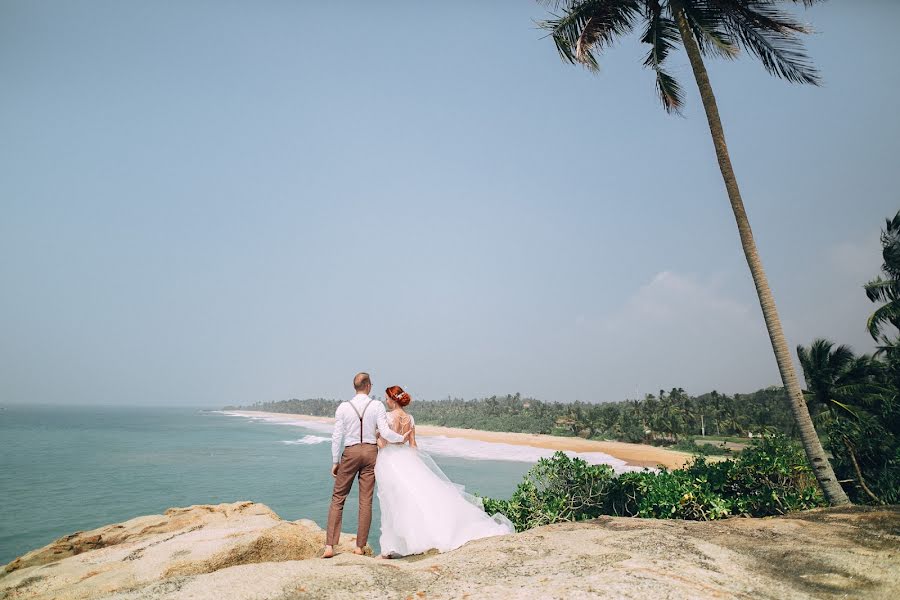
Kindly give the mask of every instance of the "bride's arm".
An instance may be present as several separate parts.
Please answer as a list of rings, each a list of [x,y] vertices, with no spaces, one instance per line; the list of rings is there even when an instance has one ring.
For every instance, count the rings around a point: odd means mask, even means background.
[[[415,423],[413,418],[410,414],[411,427],[409,435],[409,443],[412,448],[417,448],[417,445],[415,437]]]

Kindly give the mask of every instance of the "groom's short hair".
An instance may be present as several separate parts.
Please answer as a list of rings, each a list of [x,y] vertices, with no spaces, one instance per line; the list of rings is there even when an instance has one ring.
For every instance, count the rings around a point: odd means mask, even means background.
[[[365,372],[360,372],[354,377],[353,384],[356,391],[361,391],[371,384],[371,382],[369,374]]]

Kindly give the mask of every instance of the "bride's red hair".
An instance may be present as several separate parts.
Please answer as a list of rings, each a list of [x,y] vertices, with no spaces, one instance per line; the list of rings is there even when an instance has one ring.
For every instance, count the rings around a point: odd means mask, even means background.
[[[411,396],[399,386],[390,386],[385,390],[386,396],[399,405],[399,406],[404,407],[408,405],[411,401]]]

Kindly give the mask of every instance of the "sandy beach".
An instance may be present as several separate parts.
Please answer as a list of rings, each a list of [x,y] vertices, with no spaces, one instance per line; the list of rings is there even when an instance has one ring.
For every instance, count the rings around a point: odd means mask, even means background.
[[[682,467],[693,455],[649,445],[610,441],[587,440],[581,438],[521,433],[499,432],[425,425],[416,425],[416,434],[422,436],[442,436],[450,438],[460,438],[490,443],[498,443],[583,453],[597,452],[607,454],[623,461],[630,466],[639,467],[656,467],[660,465],[673,469]],[[287,413],[280,413],[242,410],[229,412],[272,418],[297,418],[324,423],[332,423],[334,418]]]

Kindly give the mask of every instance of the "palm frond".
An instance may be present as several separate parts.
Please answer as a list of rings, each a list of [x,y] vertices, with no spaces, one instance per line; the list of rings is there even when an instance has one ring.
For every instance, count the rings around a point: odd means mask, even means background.
[[[819,3],[827,1],[825,0],[789,0],[792,2],[796,4],[801,4],[801,2],[804,6],[809,7],[813,5]]]
[[[882,256],[883,260],[882,270],[889,275],[891,279],[900,279],[900,210],[893,218],[886,219],[886,225],[881,235],[881,241],[883,248]]]
[[[555,10],[564,5],[568,8],[570,8],[578,2],[578,0],[537,0],[538,4],[543,5]]]
[[[641,39],[642,42],[650,45],[650,49],[644,61],[645,66],[654,69],[656,76],[656,83],[657,91],[666,111],[670,113],[679,113],[683,103],[683,96],[681,88],[676,79],[663,68],[663,64],[671,50],[675,48],[680,39],[680,34],[676,24],[672,19],[663,16],[660,4],[655,0],[651,0],[648,5],[648,13],[647,26]]]
[[[667,112],[680,114],[680,110],[683,105],[683,96],[681,88],[676,79],[661,68],[655,68],[657,92]]]
[[[710,56],[728,59],[734,59],[740,54],[740,47],[734,39],[722,25],[721,12],[711,9],[708,3],[702,0],[696,0],[689,2],[682,2],[681,7],[701,51],[704,56]]]
[[[878,398],[892,393],[893,389],[880,383],[857,383],[842,386],[835,391],[834,396],[846,402],[863,403],[869,402],[870,398]]]
[[[848,346],[843,344],[833,349],[828,360],[828,366],[835,373],[847,370],[848,366],[852,365],[855,359],[852,349]]]
[[[884,302],[869,318],[867,322],[867,328],[870,334],[874,339],[882,344],[876,354],[893,354],[892,346],[900,342],[900,339],[894,341],[882,330],[885,324],[891,324],[900,331],[900,210],[894,217],[886,219],[885,226],[881,233],[880,239],[882,246],[883,263],[880,270],[888,277],[878,276],[863,286],[868,299],[873,302]]]
[[[811,32],[807,27],[793,20],[790,16],[776,8],[771,0],[706,0],[712,8],[721,10],[722,25],[746,50],[758,58],[769,73],[795,83],[820,84],[819,74],[807,55],[797,35]]]
[[[702,2],[709,6],[711,10],[720,10],[723,18],[738,16],[760,29],[777,32],[807,34],[812,32],[809,27],[795,20],[787,13],[777,8],[778,2],[774,0],[692,0],[692,2],[698,3]]]
[[[538,22],[538,26],[549,31],[561,59],[571,64],[579,64],[574,52],[583,23],[579,25],[577,15],[572,14],[552,19]],[[584,64],[589,70],[598,70],[598,65],[594,56],[590,55],[590,60]]]
[[[880,276],[875,279],[867,283],[863,286],[869,300],[873,302],[885,302],[897,299],[897,296],[900,295],[900,281],[892,279],[888,280],[882,279]]]
[[[596,53],[612,44],[616,38],[630,32],[640,11],[640,0],[590,0],[582,2],[568,2],[562,15],[555,15],[556,18],[539,22],[540,27],[549,31],[560,55],[563,60],[572,64],[580,63],[592,71],[598,68]]]
[[[854,418],[858,418],[858,413],[856,408],[844,403],[838,401],[834,399],[831,399],[831,403],[841,408],[845,411],[852,415]]]
[[[765,31],[748,25],[737,27],[737,37],[749,52],[759,58],[766,70],[771,74],[795,83],[819,85],[821,81],[817,70],[809,60],[798,41],[791,36],[782,33]]]
[[[876,346],[876,350],[873,356],[880,357],[886,357],[890,360],[892,356],[897,356],[900,351],[900,337],[891,340],[888,336],[882,335],[877,341],[881,342],[881,344]]]
[[[803,369],[804,377],[807,381],[807,387],[809,384],[809,374],[812,373],[813,369],[812,353],[807,348],[801,344],[802,345],[797,346],[797,357],[800,361],[800,367]]]
[[[884,364],[868,355],[865,355],[855,358],[849,364],[840,377],[840,384],[845,387],[857,384],[869,385],[872,381],[876,380],[884,374]]]
[[[867,322],[867,328],[871,336],[876,340],[881,339],[880,330],[883,324],[889,323],[891,324],[900,323],[900,303],[896,302],[891,302],[878,308],[869,318]]]

